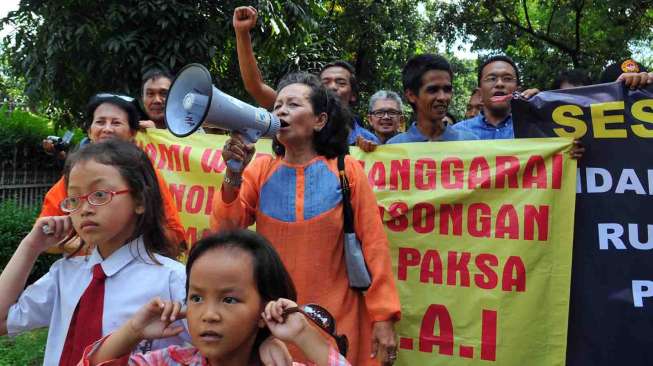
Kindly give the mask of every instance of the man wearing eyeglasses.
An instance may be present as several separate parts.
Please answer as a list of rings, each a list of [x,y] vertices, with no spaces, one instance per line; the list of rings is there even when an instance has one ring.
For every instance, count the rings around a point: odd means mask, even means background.
[[[513,123],[510,103],[512,94],[516,92],[520,85],[519,71],[517,66],[510,57],[503,55],[489,57],[478,69],[478,82],[483,106],[480,114],[472,118],[457,123],[452,128],[460,132],[468,132],[474,134],[483,140],[500,139],[514,139]],[[579,140],[574,140],[574,145],[570,152],[571,158],[580,159],[584,152],[584,148]],[[532,88],[519,93],[520,98],[528,99],[539,93],[538,89]]]
[[[520,85],[518,68],[512,59],[507,56],[500,55],[488,58],[478,69],[478,82],[482,105],[481,113],[469,119],[460,122],[455,125],[454,130],[472,132],[481,139],[514,139],[513,124],[509,96],[516,91]],[[529,89],[521,93],[521,97],[528,99],[538,93],[539,89]]]
[[[399,95],[393,91],[381,90],[371,96],[369,101],[368,120],[374,131],[375,135],[378,139],[379,144],[383,144],[389,139],[398,133],[401,125],[404,123],[403,108],[403,104]]]
[[[453,95],[453,72],[448,61],[439,55],[429,54],[422,54],[408,60],[402,71],[402,79],[405,95],[418,119],[405,131],[388,140],[386,144],[416,142],[474,140],[478,139],[474,134],[467,131],[459,131],[445,125],[444,120]]]

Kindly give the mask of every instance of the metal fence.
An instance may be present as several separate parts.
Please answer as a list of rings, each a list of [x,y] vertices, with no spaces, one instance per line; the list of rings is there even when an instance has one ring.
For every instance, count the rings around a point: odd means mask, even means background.
[[[14,200],[18,205],[23,207],[30,206],[41,206],[45,194],[49,189],[61,176],[61,172],[54,161],[54,158],[43,154],[36,154],[28,149],[22,148],[14,147],[13,152],[13,158],[5,159],[0,162],[0,202],[7,200]]]

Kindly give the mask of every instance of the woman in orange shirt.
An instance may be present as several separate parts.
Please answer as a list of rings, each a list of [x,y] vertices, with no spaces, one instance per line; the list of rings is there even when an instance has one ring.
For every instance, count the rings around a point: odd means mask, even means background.
[[[273,147],[276,157],[264,157],[257,159],[247,166],[254,153],[253,145],[245,144],[237,134],[228,140],[223,150],[223,158],[227,161],[233,159],[242,161],[245,168],[242,173],[227,168],[220,195],[215,196],[211,228],[217,230],[251,226],[255,221],[257,231],[271,241],[288,269],[298,289],[298,303],[319,303],[333,314],[340,329],[350,340],[349,362],[354,365],[391,365],[396,357],[396,337],[393,324],[400,318],[400,305],[392,271],[387,238],[383,228],[375,197],[360,165],[347,154],[345,161],[345,170],[351,186],[351,200],[355,226],[373,282],[365,294],[349,288],[344,256],[342,195],[337,166],[337,157],[348,153],[347,138],[348,134],[347,123],[348,113],[334,93],[326,89],[315,75],[301,73],[287,76],[281,81],[274,106],[274,113],[281,120],[281,127],[273,142]]]
[[[85,125],[90,143],[102,141],[107,139],[116,138],[132,142],[139,129],[139,113],[134,99],[128,96],[105,93],[99,93],[91,98],[87,107],[89,121]],[[174,242],[179,244],[180,253],[184,252],[186,246],[184,232],[177,210],[167,184],[159,172],[155,170],[161,192],[164,208],[165,223],[168,235]],[[59,208],[59,204],[66,196],[66,191],[63,176],[46,194],[39,217],[48,216],[62,216],[67,214]],[[67,248],[52,248],[47,252],[52,253],[60,253]],[[72,245],[72,250],[76,249],[77,245]]]

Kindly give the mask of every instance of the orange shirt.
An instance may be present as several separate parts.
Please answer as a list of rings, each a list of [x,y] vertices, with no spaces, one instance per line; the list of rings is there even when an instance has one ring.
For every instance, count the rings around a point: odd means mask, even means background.
[[[348,155],[345,160],[345,170],[351,186],[351,197],[356,233],[361,243],[365,259],[372,276],[372,283],[365,295],[349,288],[344,256],[342,196],[337,168],[337,160],[318,157],[303,165],[290,165],[280,158],[262,157],[255,160],[244,171],[242,185],[237,199],[227,205],[222,199],[222,195],[215,195],[211,226],[213,230],[248,227],[256,221],[256,230],[271,242],[280,255],[293,280],[298,292],[298,304],[317,303],[328,309],[335,318],[338,333],[346,334],[350,343],[350,350],[347,358],[352,365],[378,365],[376,361],[370,359],[372,323],[376,321],[398,320],[400,316],[400,303],[392,271],[388,243],[379,213],[375,196],[360,165]]]
[[[185,233],[179,217],[177,209],[172,196],[169,191],[167,183],[156,168],[155,171],[163,200],[165,226],[173,240],[180,245],[180,254],[186,250],[185,245]],[[45,196],[41,212],[39,217],[48,216],[62,216],[67,214],[60,209],[59,205],[62,200],[67,197],[64,179],[62,176],[50,189]],[[51,253],[62,253],[61,248],[53,247],[46,252]]]

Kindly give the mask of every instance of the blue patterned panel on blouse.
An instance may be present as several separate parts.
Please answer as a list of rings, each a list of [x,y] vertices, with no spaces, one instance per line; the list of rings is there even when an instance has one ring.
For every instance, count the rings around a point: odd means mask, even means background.
[[[326,212],[336,207],[342,201],[342,195],[340,187],[340,182],[338,178],[333,172],[329,170],[325,162],[321,160],[317,161],[305,168],[304,215],[304,219],[307,220]]]
[[[273,174],[263,186],[261,190],[260,199],[260,206],[263,213],[275,219],[286,222],[296,222],[295,210],[296,204],[295,200],[296,192],[296,173],[295,169],[284,166],[282,166],[273,173]]]

